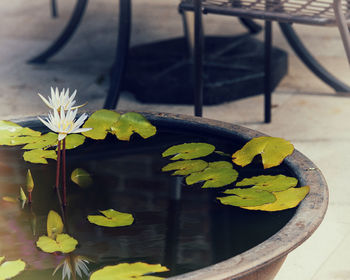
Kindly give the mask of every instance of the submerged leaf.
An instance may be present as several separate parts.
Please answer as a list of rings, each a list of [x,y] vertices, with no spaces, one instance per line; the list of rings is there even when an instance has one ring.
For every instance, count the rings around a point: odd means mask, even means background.
[[[151,124],[144,116],[138,113],[133,112],[129,112],[122,115],[121,116],[118,121],[114,123],[111,127],[111,133],[115,134],[118,139],[125,141],[129,141],[132,134],[137,132],[143,139],[148,138],[156,134],[156,127]]]
[[[39,149],[43,149],[48,147],[55,146],[57,143],[58,136],[56,133],[50,132],[43,135],[37,136],[28,137],[28,141],[29,140],[31,141],[26,145],[22,148],[28,150]]]
[[[25,269],[26,263],[19,259],[18,260],[12,261],[7,261],[1,264],[0,267],[0,280],[10,279],[16,276]],[[0,257],[0,262],[3,261],[4,257]]]
[[[119,212],[115,210],[111,209],[107,209],[109,210],[100,211],[98,211],[104,215],[105,216],[99,215],[88,215],[87,219],[88,218],[89,222],[100,226],[111,227],[116,227],[127,226],[132,224],[134,220],[133,216],[131,214]]]
[[[276,176],[268,175],[260,175],[262,176],[257,176],[249,178],[246,178],[236,184],[236,186],[254,186],[254,189],[266,190],[271,192],[276,191],[282,191],[288,189],[297,185],[298,181],[296,178],[284,176],[285,175],[274,175]]]
[[[47,159],[52,159],[56,160],[57,159],[57,155],[55,151],[54,150],[50,150],[34,149],[36,150],[31,150],[24,152],[23,156],[24,160],[30,162],[34,163],[38,163],[47,164]]]
[[[109,110],[103,109],[95,112],[90,116],[83,126],[83,128],[92,128],[91,130],[81,133],[85,136],[96,140],[100,140],[105,139],[105,138],[110,130],[112,124],[118,121],[120,117],[120,114],[116,112]]]
[[[57,252],[68,253],[74,251],[78,243],[78,241],[72,237],[67,234],[58,234],[55,240],[47,236],[40,236],[36,244],[42,251],[49,253]]]
[[[61,234],[63,231],[64,225],[61,216],[56,212],[52,210],[50,210],[50,211],[47,218],[47,234],[49,238],[54,239],[56,238],[57,234]]]
[[[185,176],[190,174],[196,172],[202,171],[204,169],[208,166],[208,162],[201,160],[182,160],[184,161],[179,161],[173,162],[168,164],[162,168],[162,171],[170,171],[177,170],[171,175],[181,175]]]
[[[34,188],[34,183],[32,175],[30,169],[27,170],[26,181],[26,187],[28,192],[32,192]]]
[[[186,184],[191,185],[197,183],[201,181],[206,181],[202,187],[203,188],[215,188],[224,186],[229,184],[235,181],[238,176],[238,171],[234,170],[231,163],[223,161],[216,162],[210,162],[207,168],[200,172],[193,173],[186,178]]]
[[[138,262],[136,263],[122,263],[117,265],[111,266],[107,266],[91,274],[90,280],[131,280],[135,279],[142,280],[159,280],[165,278],[153,276],[149,276],[150,273],[152,273],[168,271],[168,268],[164,267],[159,264],[154,265],[145,263]]]
[[[204,157],[214,152],[215,148],[213,145],[205,143],[186,143],[184,144],[176,145],[169,148],[161,154],[164,157],[175,155],[169,159],[174,160],[184,159],[186,160],[193,159],[201,157]]]
[[[240,207],[247,206],[257,206],[276,201],[276,197],[271,193],[267,191],[257,189],[249,188],[245,189],[235,188],[236,189],[231,189],[224,192],[226,194],[231,194],[231,195],[223,197],[217,197],[217,198],[222,204],[236,206]]]
[[[254,138],[244,145],[241,149],[237,151],[232,155],[232,159],[234,163],[243,167],[251,163],[253,159],[256,155],[261,154],[264,169],[273,167],[278,165],[282,162],[284,158],[293,153],[294,147],[290,142],[281,138],[273,137],[258,137]]]
[[[87,187],[91,186],[93,182],[91,177],[89,173],[83,169],[81,168],[77,168],[72,172],[71,176],[71,180],[79,186],[84,188]]]
[[[260,206],[250,207],[241,207],[250,210],[272,211],[279,211],[287,209],[296,207],[306,196],[309,192],[309,186],[303,186],[305,187],[295,188],[291,188],[284,191],[277,192],[273,192],[276,198],[276,201],[272,203],[266,204]]]
[[[18,202],[18,198],[7,196],[2,197],[3,200],[7,202],[16,203]]]

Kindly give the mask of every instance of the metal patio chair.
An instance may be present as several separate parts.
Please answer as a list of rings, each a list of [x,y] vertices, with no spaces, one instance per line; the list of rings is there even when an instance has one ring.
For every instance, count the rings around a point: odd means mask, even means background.
[[[202,23],[201,14],[215,14],[232,16],[236,16],[241,18],[260,19],[265,21],[265,77],[264,81],[265,113],[265,123],[271,122],[271,98],[270,73],[272,34],[272,27],[271,22],[276,21],[282,23],[296,23],[312,25],[325,26],[335,25],[338,27],[347,57],[350,65],[350,38],[348,26],[350,23],[350,0],[251,0],[181,0],[180,9],[185,11],[190,10],[195,11],[195,39],[194,54],[196,87],[195,91],[196,108],[197,115],[201,115],[202,109],[202,61],[203,39],[201,23]]]

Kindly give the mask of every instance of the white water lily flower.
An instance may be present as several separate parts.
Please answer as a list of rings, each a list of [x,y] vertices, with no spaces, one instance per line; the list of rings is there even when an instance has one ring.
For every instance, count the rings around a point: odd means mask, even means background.
[[[65,90],[66,89],[63,89],[60,94],[57,86],[55,90],[51,87],[51,98],[49,95],[48,100],[39,93],[38,94],[39,96],[48,107],[52,109],[57,110],[58,112],[62,109],[66,111],[70,109],[74,110],[83,106],[87,104],[86,103],[78,106],[73,106],[76,102],[74,99],[75,96],[77,91],[76,90],[71,94],[73,95],[69,96],[69,89]]]
[[[85,132],[90,130],[93,128],[80,128],[80,127],[88,116],[86,113],[82,114],[76,121],[75,119],[78,109],[73,110],[70,108],[65,112],[62,107],[60,112],[54,108],[53,113],[49,113],[48,117],[45,121],[42,118],[38,117],[40,121],[44,124],[51,130],[58,133],[58,140],[60,141],[64,139],[68,134]]]

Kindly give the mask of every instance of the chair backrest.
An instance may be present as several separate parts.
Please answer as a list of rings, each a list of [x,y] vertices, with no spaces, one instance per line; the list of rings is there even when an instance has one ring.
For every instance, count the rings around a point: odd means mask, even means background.
[[[333,0],[202,0],[203,13],[208,13],[228,15],[261,19],[266,20],[274,20],[282,22],[292,23],[293,22],[305,24],[320,25],[332,25],[336,24],[333,7]],[[350,0],[347,0],[342,2],[342,9],[346,18],[350,18]],[[180,7],[186,10],[193,10],[193,0],[183,0]]]

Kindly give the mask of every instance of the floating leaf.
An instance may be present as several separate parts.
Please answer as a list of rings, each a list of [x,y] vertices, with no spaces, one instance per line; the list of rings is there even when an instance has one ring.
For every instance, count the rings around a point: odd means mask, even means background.
[[[145,263],[138,262],[136,263],[122,263],[117,265],[111,266],[107,266],[91,274],[90,280],[132,280],[136,279],[141,280],[159,280],[165,278],[153,276],[149,276],[150,273],[152,273],[168,271],[168,268],[164,267],[159,264],[154,265]]]
[[[111,209],[107,210],[101,211],[98,211],[104,215],[105,216],[99,215],[88,215],[87,219],[88,218],[89,222],[100,226],[111,227],[116,227],[127,226],[132,224],[134,220],[133,216],[131,214],[119,212],[115,210]]]
[[[29,150],[36,149],[42,149],[53,146],[57,145],[58,136],[56,133],[50,132],[43,135],[37,136],[32,136],[27,138],[28,144],[23,147],[23,149]]]
[[[216,162],[210,162],[208,167],[201,172],[193,173],[186,178],[186,184],[191,185],[201,181],[206,181],[202,187],[203,188],[215,188],[224,186],[229,184],[235,181],[238,176],[238,172],[232,168],[232,164],[228,162],[222,161]]]
[[[116,112],[104,109],[97,111],[93,113],[85,123],[82,128],[91,128],[93,129],[82,133],[85,136],[96,140],[100,140],[105,139],[105,138],[110,130],[112,124],[118,121],[120,117],[120,114]]]
[[[261,154],[263,163],[264,169],[272,167],[277,166],[281,163],[286,156],[292,154],[294,147],[290,142],[285,140],[281,138],[273,137],[258,137],[254,138],[244,145],[241,149],[237,151],[232,155],[232,159],[234,163],[243,167],[251,163],[253,159],[256,155]]]
[[[62,233],[63,231],[64,225],[61,216],[56,212],[52,210],[50,210],[47,219],[47,233],[48,237],[55,240],[57,235]]]
[[[121,115],[120,119],[111,126],[111,133],[115,134],[118,139],[125,141],[129,141],[132,134],[137,132],[143,139],[148,138],[156,134],[156,127],[151,124],[144,116],[138,113],[133,112],[129,112]]]
[[[203,171],[201,170],[205,169],[208,165],[208,163],[202,160],[184,160],[182,161],[178,161],[170,163],[162,168],[162,171],[170,171],[177,170],[171,175],[181,175],[185,176],[195,172]]]
[[[83,188],[91,186],[93,182],[91,177],[89,173],[83,169],[82,168],[78,168],[74,170],[71,175],[71,180],[78,185]]]
[[[19,259],[18,260],[12,261],[7,261],[1,264],[0,267],[0,280],[10,279],[16,276],[25,269],[26,263]],[[4,259],[4,257],[0,257],[0,264]]]
[[[276,201],[272,203],[266,204],[260,206],[250,207],[241,207],[250,210],[272,211],[279,211],[287,209],[296,207],[305,197],[309,192],[309,186],[303,186],[305,187],[295,188],[291,188],[287,190],[278,192],[273,192],[276,198]]]
[[[201,157],[204,157],[210,154],[215,151],[215,146],[205,143],[186,143],[184,144],[176,145],[169,148],[161,154],[164,157],[175,155],[170,159],[172,160],[186,159],[185,160],[193,159]]]
[[[41,134],[40,132],[32,130],[33,129],[23,127],[15,123],[8,121],[2,121],[4,120],[0,121],[0,145],[20,145],[28,143],[30,137],[28,138],[27,136],[40,136]]]
[[[86,137],[80,134],[70,134],[64,139],[66,139],[65,142],[66,142],[65,147],[68,151],[68,149],[73,149],[81,145],[85,142]]]
[[[223,193],[227,194],[231,194],[233,195],[223,197],[219,197],[217,198],[222,204],[236,206],[240,207],[247,206],[257,206],[276,201],[276,197],[271,193],[267,191],[256,189],[250,188],[244,189],[236,188],[234,189],[227,190]]]
[[[57,234],[56,239],[54,240],[47,236],[40,236],[36,244],[42,251],[49,253],[57,252],[68,253],[74,251],[78,242],[77,240],[67,234]]]
[[[38,163],[47,164],[48,163],[46,159],[52,159],[56,160],[57,159],[57,155],[55,151],[54,150],[50,150],[34,149],[36,150],[31,150],[24,152],[23,156],[24,160],[30,162],[34,163]]]
[[[26,181],[26,187],[28,192],[32,192],[34,187],[34,183],[30,169],[27,170]]]
[[[262,176],[257,176],[249,178],[246,178],[236,184],[236,186],[254,186],[254,189],[266,190],[271,192],[276,191],[283,191],[288,189],[297,185],[298,181],[296,178],[284,176],[285,175],[274,175],[276,176],[268,175],[260,175]]]
[[[18,202],[18,198],[7,196],[2,197],[3,200],[7,202],[16,203]]]

